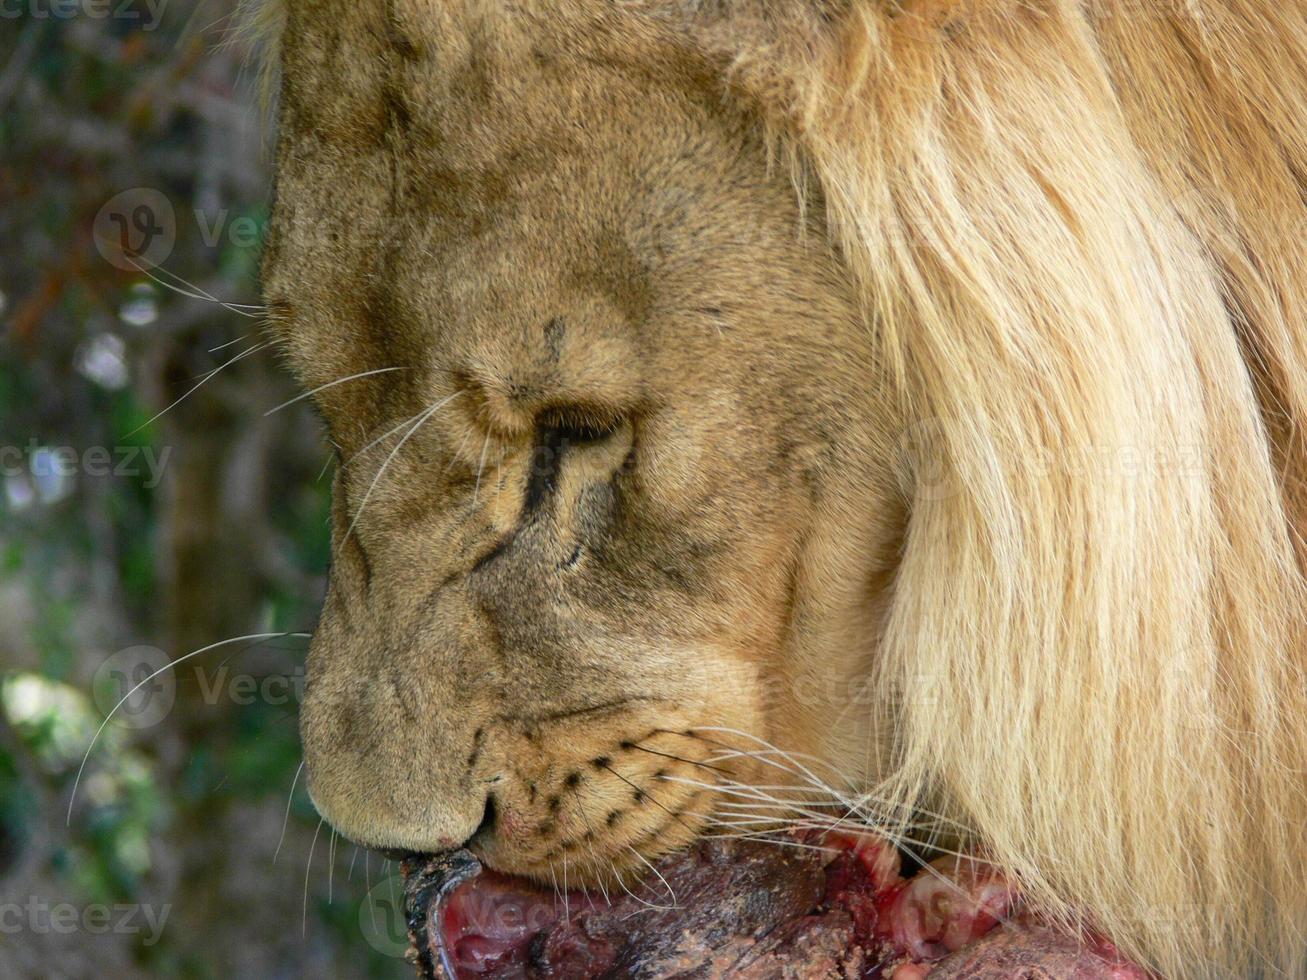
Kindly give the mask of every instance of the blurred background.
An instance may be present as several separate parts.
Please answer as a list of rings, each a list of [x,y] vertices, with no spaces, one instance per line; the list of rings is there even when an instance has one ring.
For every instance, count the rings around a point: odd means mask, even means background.
[[[393,867],[332,838],[303,793],[296,720],[306,639],[318,611],[328,554],[328,445],[304,402],[264,415],[297,393],[260,332],[258,267],[267,211],[274,113],[259,104],[257,58],[235,28],[235,0],[0,0],[0,977],[383,977],[408,975]]]

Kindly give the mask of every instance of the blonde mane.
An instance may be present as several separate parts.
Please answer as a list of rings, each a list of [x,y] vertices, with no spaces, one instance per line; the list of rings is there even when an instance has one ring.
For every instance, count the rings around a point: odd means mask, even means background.
[[[924,2],[912,4],[856,3],[831,26],[814,14],[753,21],[769,38],[736,60],[735,83],[762,106],[796,159],[821,182],[837,241],[857,278],[909,417],[932,432],[934,477],[915,496],[877,683],[902,693],[895,798],[929,802],[976,831],[981,844],[1055,915],[1085,910],[1131,953],[1171,977],[1307,976],[1307,683],[1304,679],[1304,531],[1307,527],[1307,207],[1307,8],[1274,0],[1196,0],[1188,3]]]

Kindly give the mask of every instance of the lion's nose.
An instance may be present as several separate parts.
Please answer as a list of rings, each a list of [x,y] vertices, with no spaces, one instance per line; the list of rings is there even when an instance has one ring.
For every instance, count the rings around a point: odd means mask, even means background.
[[[473,848],[493,834],[497,818],[497,806],[494,794],[489,794],[486,799],[481,820],[476,829],[464,841],[455,843],[450,842],[436,850],[420,851],[404,847],[382,846],[374,846],[368,847],[387,859],[395,861],[420,860],[433,853]]]
[[[337,742],[324,746],[321,739],[305,739],[306,786],[317,811],[342,835],[367,849],[423,853],[438,853],[459,848],[494,833],[497,806],[486,791],[490,787],[455,762],[447,746],[424,744],[423,749],[410,749],[403,755],[388,741],[345,746]],[[314,723],[312,711],[305,712]]]

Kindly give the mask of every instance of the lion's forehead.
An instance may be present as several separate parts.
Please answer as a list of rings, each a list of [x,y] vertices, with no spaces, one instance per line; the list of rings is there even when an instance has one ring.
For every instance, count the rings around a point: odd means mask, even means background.
[[[719,336],[723,324],[748,325],[739,309],[773,290],[777,304],[811,302],[814,275],[777,276],[775,268],[792,263],[799,209],[789,184],[768,173],[762,137],[717,103],[711,108],[673,78],[653,89],[613,68],[592,65],[578,73],[528,57],[492,86],[465,79],[438,91],[442,70],[429,64],[385,81],[376,65],[358,67],[370,84],[351,84],[347,73],[328,86],[332,60],[287,53],[289,92],[278,153],[278,188],[264,278],[270,306],[287,310],[280,323],[290,353],[311,388],[353,372],[403,363],[497,375],[503,387],[556,391],[610,388],[641,355],[664,357],[673,343],[696,347]],[[335,43],[362,48],[378,39],[345,30]],[[688,376],[712,358],[689,361]]]
[[[398,127],[411,142],[427,144],[429,164],[444,166],[449,183],[477,183],[486,172],[506,170],[505,160],[542,154],[574,142],[582,130],[611,122],[591,112],[600,94],[621,115],[620,102],[635,106],[649,99],[651,82],[674,80],[679,88],[716,98],[719,89],[701,54],[666,26],[608,4],[532,2],[512,5],[455,2],[434,7],[419,0],[397,0],[386,7],[339,1],[306,9],[291,5],[281,56],[285,76],[293,81],[282,90],[283,125],[314,132],[316,138],[360,149],[388,144]]]

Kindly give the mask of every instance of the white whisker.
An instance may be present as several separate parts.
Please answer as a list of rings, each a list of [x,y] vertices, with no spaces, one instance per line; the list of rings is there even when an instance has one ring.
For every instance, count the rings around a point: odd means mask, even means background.
[[[400,429],[413,423],[423,412],[418,412],[402,421],[398,424],[381,435],[372,440],[358,450],[347,460],[341,464],[341,468],[346,468],[364,454]]]
[[[239,315],[257,319],[268,308],[257,304],[228,303],[220,300],[197,285],[188,281],[183,277],[160,266],[154,268],[184,285],[186,289],[181,288],[160,278],[148,267],[131,256],[124,253],[124,257],[140,272],[165,289],[187,298],[211,302]],[[260,312],[248,312],[252,310]]]
[[[836,849],[815,844],[811,844],[779,837],[748,833],[743,834],[715,834],[714,837],[730,840],[749,840],[797,850],[804,850],[813,851],[828,855],[834,853]],[[770,831],[766,834],[773,835],[780,831]]]
[[[573,804],[580,815],[588,833],[587,846],[591,854],[592,864],[598,875],[598,885],[604,897],[605,901],[611,903],[611,900],[603,880],[601,863],[595,850],[593,841],[595,836],[593,828],[585,811],[581,801],[580,793],[573,786],[572,790]]]
[[[569,896],[568,873],[567,857],[563,854],[562,859],[563,885],[564,921],[565,925],[570,922],[570,901]]]
[[[309,882],[314,851],[321,828],[325,822],[325,818],[320,818],[312,840],[306,864],[304,880],[301,935],[305,936],[307,932],[307,913]]]
[[[361,372],[329,382],[297,396],[265,412],[264,418],[278,411],[329,388],[352,380],[389,372],[409,370],[405,367],[387,367]]]
[[[253,634],[231,638],[217,642],[191,652],[175,660],[153,672],[134,686],[117,702],[97,729],[89,743],[77,772],[71,792],[66,821],[66,825],[71,825],[71,818],[77,790],[89,757],[97,741],[112,718],[134,693],[161,674],[194,657],[213,649],[233,643],[288,637],[308,638],[312,634],[291,632]]]
[[[625,883],[620,871],[614,866],[613,871],[614,876],[618,884],[627,895],[635,901],[645,907],[642,911],[673,911],[675,906],[665,906],[654,903],[642,898],[634,893]]]
[[[421,414],[400,440],[379,469],[363,498],[341,542],[342,546],[352,532],[361,516],[370,497],[390,464],[408,440],[435,412],[458,396],[457,391],[435,403]]]
[[[232,340],[208,349],[208,353],[214,353],[241,342],[249,338],[250,334],[246,334]]]
[[[224,369],[269,346],[269,343],[262,343],[244,351],[225,362],[214,369],[201,376],[198,382],[165,408],[127,434],[124,438],[129,438],[156,421],[187,398]]]
[[[334,869],[337,835],[335,828],[332,828],[329,840],[328,855],[328,905],[332,905],[333,899]]]
[[[285,809],[282,828],[277,847],[274,852],[272,863],[275,864],[280,851],[285,839],[294,793],[300,776],[305,765],[305,761],[302,760],[297,769],[293,778]]]
[[[646,858],[637,851],[634,847],[627,845],[627,849],[651,871],[660,880],[667,891],[672,903],[669,909],[674,910],[679,908],[679,901],[675,892],[661,872]]]

